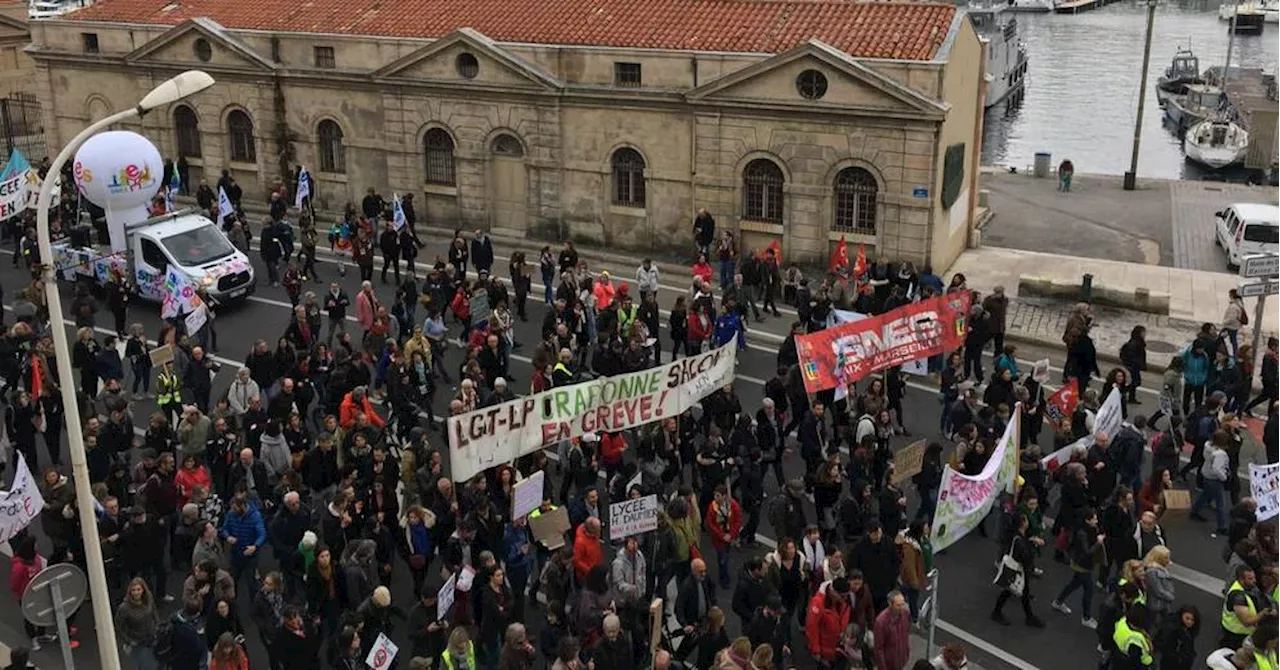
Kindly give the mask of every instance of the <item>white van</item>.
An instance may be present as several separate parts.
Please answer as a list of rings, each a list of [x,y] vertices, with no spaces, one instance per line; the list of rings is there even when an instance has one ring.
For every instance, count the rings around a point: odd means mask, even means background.
[[[1215,242],[1225,250],[1229,268],[1234,271],[1238,268],[1243,257],[1258,254],[1280,254],[1280,209],[1277,205],[1248,203],[1232,205],[1215,213]]]
[[[256,285],[254,272],[248,257],[233,246],[222,231],[209,219],[186,209],[125,226],[128,253],[115,255],[105,246],[76,246],[66,239],[52,245],[56,263],[65,281],[83,277],[99,284],[107,283],[113,274],[130,278],[139,297],[161,303],[165,296],[165,277],[170,266],[176,267],[193,285],[203,286],[214,299],[224,303],[246,297],[254,292]]]

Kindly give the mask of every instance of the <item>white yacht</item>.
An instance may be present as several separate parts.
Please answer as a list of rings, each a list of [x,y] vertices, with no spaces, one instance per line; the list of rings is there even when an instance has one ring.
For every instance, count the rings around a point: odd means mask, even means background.
[[[1261,13],[1265,23],[1280,23],[1280,0],[1252,0],[1242,3],[1227,2],[1220,5],[1218,11],[1219,20],[1228,21],[1238,13],[1242,15],[1252,15]]]
[[[970,6],[969,16],[981,38],[988,43],[988,61],[986,69],[986,79],[988,86],[985,106],[990,108],[1012,97],[1016,99],[1022,95],[1028,66],[1027,46],[1020,40],[1017,21],[1006,5],[992,6]]]
[[[30,0],[28,6],[28,18],[35,20],[57,17],[88,6],[92,4],[93,0]]]
[[[1210,118],[1193,125],[1185,134],[1184,153],[1188,159],[1214,169],[1226,167],[1243,161],[1249,147],[1249,133],[1239,125],[1224,118]]]

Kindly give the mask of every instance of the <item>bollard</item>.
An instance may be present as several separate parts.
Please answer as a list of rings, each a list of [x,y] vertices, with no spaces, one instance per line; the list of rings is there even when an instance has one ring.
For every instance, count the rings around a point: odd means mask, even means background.
[[[1083,274],[1081,289],[1081,302],[1090,303],[1092,302],[1092,288],[1093,274]]]

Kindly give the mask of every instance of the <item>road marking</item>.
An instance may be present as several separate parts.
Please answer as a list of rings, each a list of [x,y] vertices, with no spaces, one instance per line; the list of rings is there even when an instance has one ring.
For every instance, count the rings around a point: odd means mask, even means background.
[[[1021,670],[1040,670],[1037,666],[1005,650],[942,619],[938,619],[936,623],[938,628],[980,649],[990,655]]]

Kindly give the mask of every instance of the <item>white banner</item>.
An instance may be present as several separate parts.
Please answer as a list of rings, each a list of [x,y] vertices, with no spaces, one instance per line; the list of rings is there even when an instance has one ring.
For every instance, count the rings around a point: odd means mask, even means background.
[[[1110,438],[1114,438],[1122,425],[1123,419],[1121,396],[1118,389],[1113,388],[1096,414],[1091,434],[1081,438],[1075,442],[1053,452],[1042,458],[1041,463],[1045,468],[1051,471],[1069,462],[1073,451],[1079,448],[1087,449],[1093,445],[1095,441],[1094,436],[1099,433],[1104,433]]]
[[[989,513],[1001,490],[1012,492],[1018,472],[1018,453],[1017,438],[1021,413],[1020,409],[1011,413],[1011,419],[1003,435],[982,472],[976,476],[964,475],[952,469],[949,465],[945,466],[933,525],[932,538],[934,550],[939,551],[955,543],[979,524]]]
[[[200,304],[194,311],[187,315],[185,319],[186,333],[192,336],[198,333],[208,320],[208,309],[204,304]]]
[[[626,500],[609,505],[609,528],[611,540],[619,540],[633,535],[656,530],[659,507],[658,497],[655,493],[644,497]]]
[[[27,208],[29,191],[28,186],[29,177],[27,173],[22,173],[12,176],[0,183],[0,221],[17,215]]]
[[[449,614],[455,601],[457,584],[457,574],[455,571],[445,583],[439,591],[437,595],[437,621],[444,621],[449,619]]]
[[[594,431],[619,431],[677,416],[716,390],[733,382],[736,361],[736,343],[732,342],[716,350],[646,370],[608,377],[554,389],[448,418],[451,476],[456,481],[463,482],[491,467],[510,462],[523,455]]]
[[[0,542],[6,542],[33,521],[44,507],[44,502],[21,451],[15,451],[17,465],[13,484],[9,491],[0,491]]]
[[[1256,514],[1258,522],[1264,522],[1280,514],[1280,462],[1266,465],[1249,465],[1251,493],[1257,504]]]

